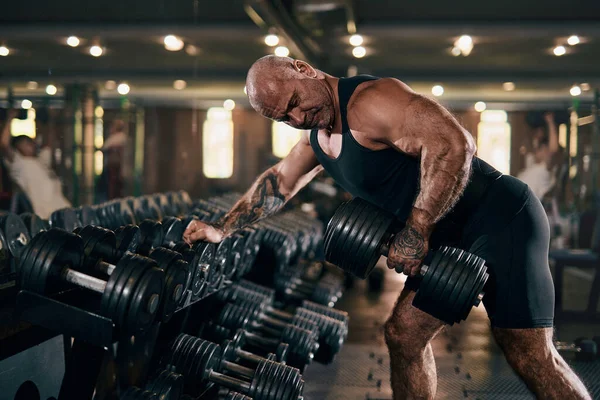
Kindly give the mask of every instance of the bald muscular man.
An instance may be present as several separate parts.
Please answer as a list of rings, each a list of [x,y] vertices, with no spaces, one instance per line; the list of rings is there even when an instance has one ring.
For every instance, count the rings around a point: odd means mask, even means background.
[[[304,61],[267,55],[255,62],[248,73],[246,84],[251,107],[266,117],[300,129],[310,130],[283,160],[262,174],[248,191],[220,221],[212,224],[192,222],[183,236],[189,242],[200,240],[216,242],[242,228],[276,212],[317,174],[324,169],[347,191],[395,214],[405,225],[390,247],[387,261],[389,268],[402,268],[409,278],[385,326],[385,337],[391,359],[391,377],[394,399],[434,399],[436,391],[436,369],[430,341],[442,330],[444,323],[412,306],[416,276],[427,251],[450,244],[485,258],[490,273],[484,303],[491,322],[493,334],[511,366],[537,397],[545,399],[591,399],[585,387],[553,347],[554,290],[548,263],[549,227],[543,208],[528,186],[514,178],[502,174],[475,156],[476,148],[471,135],[438,103],[413,91],[398,79],[367,76],[336,78],[312,67]]]

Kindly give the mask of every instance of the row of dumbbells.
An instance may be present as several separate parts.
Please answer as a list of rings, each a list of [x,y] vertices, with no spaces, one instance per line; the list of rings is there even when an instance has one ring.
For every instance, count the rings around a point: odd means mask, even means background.
[[[341,346],[347,334],[348,316],[345,312],[304,300],[301,307],[282,309],[275,302],[275,293],[273,289],[243,280],[215,294],[220,304],[219,311],[213,320],[205,325],[198,336],[180,334],[168,348],[161,362],[161,368],[143,389],[131,388],[122,395],[120,399],[154,399],[171,400],[196,398],[211,385],[220,385],[218,400],[246,400],[253,399],[276,400],[296,400],[301,398],[304,382],[301,375],[307,365],[313,360],[329,363]]]
[[[309,218],[299,210],[289,210],[257,223],[256,227],[265,231],[265,250],[271,251],[277,266],[286,266],[295,264],[299,259],[309,259],[313,258],[322,239],[323,233],[323,226],[318,220]],[[197,201],[191,212],[192,216],[204,221],[213,222],[222,217],[235,203],[239,199],[239,194],[231,194]]]
[[[162,224],[147,221],[148,228],[129,226],[122,227],[116,234],[109,230],[91,225],[77,229],[72,233],[55,228],[37,234],[22,251],[18,268],[18,281],[20,288],[45,295],[52,295],[60,292],[66,287],[77,287],[100,294],[100,313],[114,321],[117,327],[128,332],[137,332],[145,329],[157,318],[164,322],[169,320],[177,308],[184,307],[221,288],[229,282],[225,280],[230,259],[240,261],[240,254],[221,244],[197,243],[193,248],[184,243],[167,243],[147,233],[154,230],[161,239],[165,237]],[[177,251],[160,246],[159,243],[173,245]]]
[[[120,400],[147,399],[174,400],[194,399],[204,393],[212,386],[218,385],[218,400],[297,400],[302,399],[304,383],[301,373],[298,369],[277,360],[277,356],[272,353],[263,356],[246,350],[246,336],[238,335],[231,340],[226,340],[218,344],[199,337],[181,333],[171,344],[167,353],[160,362],[161,367],[147,383],[143,389],[133,387],[128,389],[120,396]]]

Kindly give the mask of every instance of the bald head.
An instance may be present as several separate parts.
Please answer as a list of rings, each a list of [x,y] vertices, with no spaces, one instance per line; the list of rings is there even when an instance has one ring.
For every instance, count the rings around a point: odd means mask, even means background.
[[[333,104],[325,74],[303,61],[290,58],[268,55],[257,60],[248,71],[246,82],[246,89],[250,103],[255,110],[268,118],[285,122],[289,125],[301,129],[308,129],[310,123],[322,125],[322,110],[332,108]]]

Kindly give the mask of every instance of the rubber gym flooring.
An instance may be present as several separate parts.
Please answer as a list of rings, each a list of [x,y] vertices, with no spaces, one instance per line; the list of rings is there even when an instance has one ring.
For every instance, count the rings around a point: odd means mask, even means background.
[[[350,328],[348,340],[332,365],[325,366],[313,363],[306,370],[304,400],[364,400],[368,399],[387,400],[393,399],[389,381],[389,359],[384,342],[382,326],[403,286],[404,276],[386,269],[385,283],[382,293],[368,293],[366,281],[356,280],[354,286],[346,291],[343,298],[336,306],[350,313]],[[433,346],[438,374],[438,390],[436,399],[512,399],[517,400],[534,398],[522,382],[512,371],[492,338],[485,309],[481,306],[473,310],[466,321],[445,329],[433,342]],[[587,272],[573,269],[565,274],[565,306],[570,309],[583,309],[592,277]],[[600,360],[585,363],[573,361],[571,355],[563,354],[582,379],[595,399],[600,399]],[[557,340],[571,341],[580,336],[592,337],[600,334],[600,324],[572,324],[558,323],[556,329]]]

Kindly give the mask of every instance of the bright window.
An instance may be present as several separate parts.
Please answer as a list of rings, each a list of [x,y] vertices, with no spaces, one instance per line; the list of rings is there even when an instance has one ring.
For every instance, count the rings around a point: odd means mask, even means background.
[[[36,125],[35,118],[36,114],[34,108],[28,110],[27,115],[27,119],[23,120],[16,118],[13,119],[11,123],[11,135],[14,136],[26,135],[35,140],[36,134]]]
[[[233,138],[234,128],[232,120],[231,112],[219,107],[208,109],[207,118],[203,126],[203,172],[206,177],[222,179],[231,177],[233,173]]]
[[[274,155],[280,158],[286,157],[291,150],[299,141],[303,132],[305,131],[295,129],[281,122],[273,122],[272,127],[272,150]]]
[[[478,125],[478,137],[477,141],[478,153],[478,157],[489,163],[504,174],[510,174],[511,129],[510,125],[507,121],[507,115],[505,111],[497,110],[489,110],[481,112],[481,121]]]

